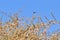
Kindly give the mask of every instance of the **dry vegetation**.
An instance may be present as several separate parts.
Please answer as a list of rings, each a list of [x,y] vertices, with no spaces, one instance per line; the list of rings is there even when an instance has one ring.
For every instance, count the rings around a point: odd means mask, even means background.
[[[31,19],[23,21],[24,20],[23,17],[22,18],[18,18],[18,15],[13,15],[13,16],[11,16],[11,20],[8,21],[4,23],[3,22],[0,22],[0,40],[60,40],[60,33],[59,32],[51,34],[51,36],[50,36],[48,38],[47,33],[46,33],[48,29],[50,28],[51,25],[53,24],[56,24],[56,23],[59,24],[59,22],[55,20],[49,20],[47,19],[47,17],[45,16],[46,19],[48,20],[48,22],[45,22],[45,23],[42,21],[41,17],[38,16],[39,17],[33,16]],[[36,17],[38,19],[37,22],[35,24],[33,22],[35,20]],[[43,31],[41,33],[39,33],[40,31],[43,28]],[[29,21],[29,24],[27,23]],[[26,27],[25,29],[24,27]],[[23,21],[23,22],[22,22]],[[60,30],[60,29],[59,30]]]

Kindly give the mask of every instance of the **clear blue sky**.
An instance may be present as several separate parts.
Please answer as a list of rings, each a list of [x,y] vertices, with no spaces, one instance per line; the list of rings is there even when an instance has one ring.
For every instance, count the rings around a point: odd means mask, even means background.
[[[44,16],[47,16],[49,19],[52,19],[52,18],[50,14],[51,11],[53,12],[54,15],[54,14],[57,20],[60,20],[60,5],[59,4],[60,4],[60,0],[0,0],[0,16],[2,16],[2,12],[1,11],[4,11],[5,12],[5,14],[12,15],[13,13],[15,13],[15,12],[20,12],[21,11],[21,15],[20,16],[27,16],[27,17],[31,17],[33,12],[35,11],[37,12],[37,15],[40,15],[42,17],[42,19],[44,19]],[[2,17],[5,18],[6,16],[5,17]],[[4,18],[3,20],[5,20]],[[54,30],[54,28],[52,30]],[[10,13],[10,12],[12,12]],[[55,27],[56,28],[56,27]]]

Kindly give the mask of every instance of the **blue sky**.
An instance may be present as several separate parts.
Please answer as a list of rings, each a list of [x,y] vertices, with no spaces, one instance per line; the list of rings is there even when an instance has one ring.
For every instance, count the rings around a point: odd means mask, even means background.
[[[44,21],[44,16],[46,16],[50,19],[53,19],[50,14],[51,12],[52,11],[55,16],[57,20],[60,20],[60,7],[59,3],[60,5],[60,0],[0,0],[0,16],[1,18],[3,14],[2,13],[3,10],[5,13],[6,14],[11,15],[16,12],[20,13],[20,16],[24,16],[31,17],[34,11],[38,12],[36,14],[41,16]],[[4,15],[3,20],[7,20],[5,19],[6,15],[5,17]],[[8,18],[8,17],[7,16],[7,18]],[[56,28],[56,27],[55,26],[55,28]],[[53,27],[53,29],[54,29],[54,28]]]
[[[10,15],[16,12],[21,11],[22,11],[21,14],[22,15],[26,16],[31,17],[32,13],[35,11],[36,11],[38,15],[42,16],[42,17],[46,15],[47,16],[50,18],[51,18],[50,12],[52,11],[54,15],[55,15],[58,20],[60,19],[60,18],[57,17],[60,17],[59,15],[60,13],[60,7],[59,3],[60,5],[60,0],[0,0],[0,10],[6,12],[5,14],[9,14]],[[1,12],[0,11],[0,13],[1,13]]]

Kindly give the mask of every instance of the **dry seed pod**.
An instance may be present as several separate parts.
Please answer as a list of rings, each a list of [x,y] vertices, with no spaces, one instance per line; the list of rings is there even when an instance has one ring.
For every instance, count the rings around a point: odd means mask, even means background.
[[[6,39],[6,40],[48,40],[48,37],[46,33],[48,29],[50,28],[51,25],[53,24],[59,24],[60,23],[59,21],[55,20],[55,18],[54,15],[52,15],[54,19],[54,20],[49,20],[45,15],[46,20],[48,20],[49,21],[44,23],[43,20],[39,17],[38,21],[39,20],[38,23],[34,24],[34,22],[33,22],[36,17],[35,14],[33,16],[30,21],[32,25],[26,24],[26,22],[25,23],[23,23],[23,25],[19,24],[20,22],[22,23],[18,17],[18,15],[15,14],[15,15],[12,16],[12,18],[11,18],[12,21],[7,21],[7,23],[5,23],[5,25],[2,26],[3,23],[1,22],[2,23],[0,27],[0,38],[1,40],[5,40]],[[57,36],[57,32],[56,35],[54,35],[49,37],[49,40],[57,40],[57,37],[59,38],[59,36]],[[43,31],[39,35],[36,34],[43,28]],[[23,27],[28,26],[26,28]],[[20,28],[16,27],[19,26]],[[54,39],[55,37],[56,39]],[[6,32],[6,31],[8,31]],[[34,12],[35,13],[35,12]],[[29,20],[28,20],[29,21]],[[56,31],[55,31],[56,32]],[[42,35],[41,35],[42,34]],[[59,34],[60,35],[60,34]],[[40,36],[39,36],[40,35]]]
[[[52,40],[58,40],[56,36],[53,36],[49,39]]]

